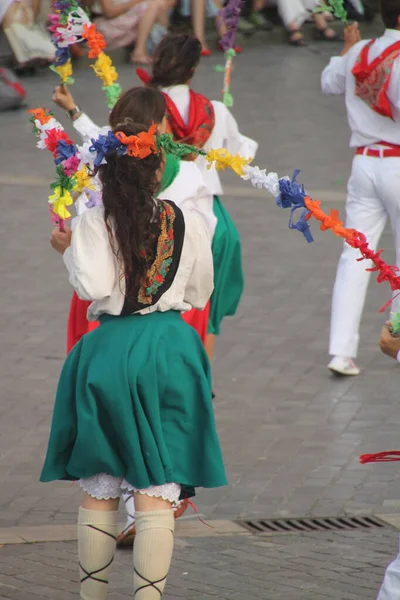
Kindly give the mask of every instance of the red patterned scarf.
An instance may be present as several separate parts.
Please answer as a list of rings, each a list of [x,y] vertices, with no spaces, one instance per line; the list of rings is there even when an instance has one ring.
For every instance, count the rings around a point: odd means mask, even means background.
[[[174,140],[201,148],[205,145],[213,130],[215,123],[215,117],[214,108],[211,102],[207,98],[202,95],[189,90],[190,96],[189,122],[185,124],[175,104],[167,94],[164,94],[167,109],[166,112],[169,133],[173,135]]]
[[[369,49],[376,40],[372,40],[363,47],[352,70],[354,76],[356,81],[355,86],[355,94],[360,98],[373,110],[382,116],[393,119],[392,107],[387,96],[387,92],[394,62],[400,55],[400,41],[396,42],[388,47],[388,48],[368,65],[368,59]]]

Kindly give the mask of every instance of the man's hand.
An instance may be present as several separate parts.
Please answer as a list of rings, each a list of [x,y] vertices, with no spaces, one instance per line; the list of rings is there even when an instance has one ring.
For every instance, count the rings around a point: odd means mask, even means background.
[[[358,24],[359,23],[355,22],[354,23],[346,27],[344,31],[344,46],[343,50],[341,54],[343,56],[357,43],[361,40]]]
[[[400,350],[400,337],[393,337],[390,332],[388,325],[385,324],[382,329],[381,333],[381,337],[379,345],[383,353],[391,357],[397,361],[397,355]]]
[[[66,227],[65,231],[61,231],[57,228],[55,228],[52,233],[50,240],[51,246],[62,255],[71,244],[71,239],[72,233],[70,229]]]
[[[74,99],[72,95],[69,91],[66,85],[60,85],[55,88],[52,97],[53,102],[59,106],[66,111],[69,111],[74,109],[76,105]]]

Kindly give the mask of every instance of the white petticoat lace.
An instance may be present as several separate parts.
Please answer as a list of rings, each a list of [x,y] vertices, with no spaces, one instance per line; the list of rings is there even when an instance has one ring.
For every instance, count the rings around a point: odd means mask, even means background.
[[[138,489],[132,486],[123,478],[114,477],[104,473],[80,480],[80,486],[91,496],[97,499],[102,500],[115,499],[121,497],[124,492],[138,492],[153,497],[158,497],[173,503],[178,502],[181,492],[181,485],[174,483],[167,483],[160,486],[152,486],[142,489]]]

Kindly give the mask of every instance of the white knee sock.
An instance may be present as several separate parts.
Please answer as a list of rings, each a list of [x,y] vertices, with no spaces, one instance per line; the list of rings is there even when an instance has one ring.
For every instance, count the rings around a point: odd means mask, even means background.
[[[173,510],[171,509],[136,513],[136,534],[133,557],[134,569],[134,600],[160,600],[166,584],[166,580],[171,562],[173,550],[174,517]]]
[[[78,542],[81,588],[81,600],[106,600],[108,587],[108,578],[116,547],[118,511],[107,511],[89,510],[80,508],[78,522]]]

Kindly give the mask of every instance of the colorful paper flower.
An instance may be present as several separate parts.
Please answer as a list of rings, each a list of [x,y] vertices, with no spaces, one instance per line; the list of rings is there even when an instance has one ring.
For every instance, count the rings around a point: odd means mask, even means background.
[[[259,189],[265,189],[274,196],[276,197],[280,194],[279,181],[279,176],[275,173],[266,173],[266,169],[261,170],[256,166],[252,166],[248,165],[243,168],[244,174],[241,179],[245,180],[250,181],[253,186]]]
[[[67,60],[69,61],[64,64],[60,66],[58,66],[50,65],[50,69],[56,72],[59,76],[61,80],[61,81],[64,85],[68,85],[74,83],[74,79],[72,77],[72,65],[71,60]]]
[[[71,57],[70,52],[69,46],[65,47],[57,46],[54,59],[54,66],[59,68],[67,64]],[[70,75],[72,75],[72,64],[71,67],[71,71]]]
[[[35,109],[31,109],[27,111],[33,116],[30,119],[31,123],[32,122],[38,121],[41,125],[43,125],[47,123],[54,118],[54,115],[50,110],[41,108],[37,108]]]
[[[73,200],[69,190],[61,188],[57,186],[54,190],[54,194],[50,195],[48,201],[52,206],[52,210],[55,215],[59,216],[62,220],[69,219],[71,215],[66,206],[70,206],[73,204]]]
[[[58,14],[54,14],[54,13],[48,15],[48,20],[49,22],[48,29],[51,34],[56,34],[58,28],[60,24],[60,15]]]
[[[79,167],[80,163],[80,159],[78,156],[74,155],[69,158],[64,160],[62,164],[64,171],[65,175],[69,177],[75,175]]]
[[[91,66],[96,74],[103,82],[104,86],[110,86],[114,84],[118,79],[118,75],[114,66],[112,66],[112,62],[109,56],[108,56],[103,52],[101,52],[98,57],[94,65]]]
[[[221,24],[225,24],[227,30],[226,34],[221,37],[220,43],[224,51],[234,47],[236,35],[240,19],[241,11],[244,5],[244,0],[229,0],[225,8],[220,11],[218,15],[218,19]]]
[[[216,150],[212,149],[207,153],[206,158],[208,165],[209,170],[214,163],[216,170],[224,170],[225,168],[229,168],[234,171],[237,175],[242,176],[244,173],[244,167],[250,163],[252,159],[247,159],[242,157],[238,155],[233,156],[229,151],[223,148],[217,149]]]
[[[88,188],[84,190],[86,195],[88,199],[85,203],[86,207],[90,209],[91,208],[102,205],[102,194],[97,190],[95,190]]]
[[[92,187],[91,179],[89,175],[86,167],[82,167],[75,173],[76,183],[76,190],[80,192],[81,192],[86,188]]]
[[[57,147],[60,141],[63,140],[68,144],[73,144],[68,135],[65,131],[57,129],[52,129],[46,132],[45,144],[47,149],[52,152],[55,158],[57,151]]]
[[[158,127],[153,123],[147,132],[141,132],[137,135],[126,136],[123,132],[117,132],[115,135],[118,141],[127,147],[127,154],[136,158],[143,159],[153,153],[157,153],[157,149],[155,141],[155,135]]]
[[[55,152],[55,164],[57,165],[66,160],[70,158],[75,156],[77,152],[77,148],[71,143],[71,140],[66,141],[64,137],[64,139],[60,139],[57,145]],[[80,161],[78,157],[78,165]]]
[[[106,43],[104,38],[102,34],[98,32],[94,24],[85,24],[83,27],[83,36],[86,40],[89,48],[89,58],[97,58],[100,54],[106,47]]]
[[[121,143],[113,133],[110,131],[105,135],[100,135],[98,140],[92,139],[92,143],[89,149],[91,153],[95,154],[94,163],[94,167],[98,167],[105,161],[105,157],[112,152],[121,149]]]
[[[102,89],[105,93],[106,94],[107,104],[108,108],[112,109],[115,105],[119,98],[122,92],[122,89],[119,83],[114,83],[113,85],[107,86],[103,86]]]

